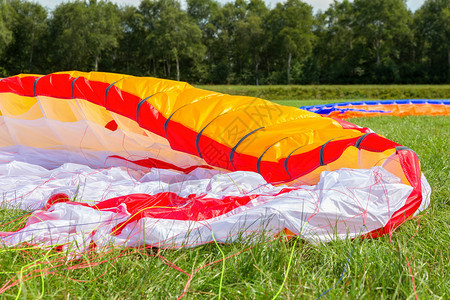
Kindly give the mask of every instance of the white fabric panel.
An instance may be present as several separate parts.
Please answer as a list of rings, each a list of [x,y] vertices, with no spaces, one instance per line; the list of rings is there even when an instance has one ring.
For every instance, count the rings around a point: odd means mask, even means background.
[[[414,216],[415,216],[427,209],[430,203],[431,193],[431,187],[424,175],[425,174],[421,173],[421,178],[422,196],[423,198],[419,208],[417,210],[414,214]]]
[[[145,218],[127,225],[119,236],[110,235],[113,227],[131,217],[123,205],[118,212],[102,211],[87,207],[62,203],[55,204],[49,211],[37,210],[29,220],[26,227],[17,233],[3,234],[2,243],[13,245],[26,241],[51,245],[64,243],[81,251],[93,241],[99,246],[113,245],[134,246],[145,244],[166,247],[192,246],[212,241],[212,231],[217,241],[228,242],[249,236],[253,233],[263,230],[269,234],[276,234],[285,228],[311,241],[326,241],[336,238],[354,237],[384,226],[394,212],[403,206],[412,188],[401,183],[399,179],[380,167],[364,170],[343,169],[331,172],[323,172],[317,186],[303,186],[287,193],[278,194],[284,186],[274,186],[267,184],[259,174],[248,172],[221,173],[217,171],[198,169],[187,175],[168,170],[153,169],[147,174],[122,167],[102,169],[92,169],[87,166],[69,163],[50,171],[38,165],[13,161],[0,164],[0,191],[4,196],[4,202],[17,207],[35,209],[44,206],[49,196],[58,192],[67,193],[71,198],[91,204],[113,197],[135,193],[152,194],[169,191],[185,197],[191,194],[203,194],[215,198],[253,194],[259,196],[247,204],[219,217],[199,222]],[[423,209],[429,202],[429,190],[424,190]],[[3,153],[0,161],[8,155]]]
[[[329,172],[323,172],[319,184],[315,186],[303,186],[296,190],[276,196],[272,193],[267,192],[247,204],[219,217],[200,222],[169,220],[160,220],[145,218],[141,220],[136,224],[129,224],[123,232],[112,240],[116,244],[123,244],[129,246],[140,245],[144,242],[155,246],[164,247],[192,246],[212,241],[212,231],[218,242],[231,242],[238,238],[243,238],[263,230],[271,235],[278,233],[286,228],[294,233],[314,242],[358,236],[384,226],[395,211],[401,208],[412,190],[410,186],[405,185],[396,177],[379,167],[375,167],[370,170],[355,170],[345,169]]]
[[[43,207],[50,196],[56,193],[66,193],[71,199],[92,204],[111,198],[136,193],[154,194],[162,192],[174,192],[184,197],[205,190],[208,184],[212,185],[211,191],[218,193],[211,196],[223,196],[225,192],[233,196],[232,189],[236,190],[234,194],[238,194],[239,189],[234,186],[229,186],[223,191],[218,191],[214,181],[196,180],[198,178],[208,178],[215,174],[219,174],[221,171],[197,169],[187,175],[168,170],[152,169],[146,174],[142,171],[132,169],[125,167],[114,167],[103,169],[93,169],[85,165],[67,163],[53,170],[48,170],[38,165],[17,161],[0,164],[0,190],[3,205],[28,210],[33,210]],[[242,178],[243,183],[238,184],[245,187],[245,182],[249,178]],[[0,162],[3,157],[0,153]],[[55,156],[59,156],[56,151]],[[50,151],[49,155],[54,154]]]
[[[41,165],[48,168],[58,167],[63,162],[73,162],[98,167],[104,167],[108,165],[107,157],[111,155],[118,155],[130,160],[138,160],[150,157],[182,167],[187,167],[195,165],[206,165],[205,161],[197,157],[171,149],[166,139],[149,132],[144,135],[124,131],[120,129],[113,131],[85,119],[74,122],[64,122],[43,118],[31,120],[26,120],[5,116],[0,116],[0,152],[7,152],[16,153],[15,159]],[[60,155],[65,155],[64,160],[46,159],[47,164],[43,164],[41,159],[46,156],[44,150],[58,150]],[[39,151],[39,158],[35,155]]]

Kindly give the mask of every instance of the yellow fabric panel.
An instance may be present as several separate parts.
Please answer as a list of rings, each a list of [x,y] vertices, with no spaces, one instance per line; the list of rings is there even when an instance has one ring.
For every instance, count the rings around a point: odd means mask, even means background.
[[[76,106],[75,100],[61,99],[51,97],[43,96],[38,96],[38,101],[40,106],[43,111],[43,113],[47,118],[64,122],[75,122],[83,118],[83,117],[79,110]]]
[[[212,93],[210,96],[202,95],[202,100],[193,102],[185,100],[185,103],[192,103],[181,109],[173,116],[171,120],[186,124],[194,124],[190,128],[196,131],[199,131],[217,116],[222,115],[211,126],[218,123],[220,128],[236,119],[247,124],[249,130],[264,126],[269,126],[290,120],[302,118],[322,118],[318,115],[292,107],[287,107],[261,99],[241,96],[219,95]],[[192,116],[204,116],[209,116],[204,119],[193,119]],[[188,93],[188,91],[181,93],[179,98]]]
[[[242,102],[235,97],[229,95],[221,94],[218,95],[213,93],[209,94],[209,95],[205,93],[200,100],[181,108],[172,116],[171,120],[179,123],[188,124],[189,128],[197,132],[201,131],[208,123],[217,118],[215,122],[220,120],[223,116],[222,115],[238,109]]]
[[[320,175],[323,171],[327,171],[326,166],[320,166],[311,172],[303,176],[298,178],[293,181],[294,182],[297,184],[306,185],[316,185],[319,181],[320,179]]]
[[[4,117],[1,117],[0,115],[0,147],[4,147],[11,146],[15,145],[16,143],[10,133],[10,131],[6,123],[5,122]]]
[[[11,116],[17,116],[22,115],[29,111],[34,105],[37,101],[35,97],[26,97],[11,93],[2,93],[0,99],[0,110],[2,115]]]
[[[368,169],[374,166],[381,166],[391,154],[395,153],[397,151],[394,149],[389,149],[383,152],[374,152],[361,149],[358,153],[358,164],[359,168],[364,169]]]
[[[17,119],[29,120],[33,120],[43,118],[44,116],[42,112],[41,108],[38,102],[36,102],[28,111],[23,114],[19,115],[10,115],[9,117]]]
[[[359,149],[353,146],[349,146],[336,161],[329,163],[326,165],[326,169],[330,171],[339,169],[344,168],[353,168],[357,169],[358,167],[358,155]],[[370,162],[372,163],[377,163],[374,161]],[[327,151],[325,146],[325,152]],[[369,162],[368,162],[369,165],[371,163]],[[375,166],[376,164],[372,165]]]
[[[49,125],[46,118],[37,119],[40,121],[36,122],[30,123],[35,120],[25,120],[13,119],[11,118],[6,125],[9,129],[10,133],[14,140],[16,145],[24,145],[28,147],[47,148],[57,149],[60,148],[65,148],[65,144],[61,142],[61,139],[53,130],[49,131]]]
[[[54,74],[69,74],[72,78],[83,77],[92,81],[103,82],[109,84],[113,84],[122,91],[132,94],[142,99],[146,98],[152,95],[158,94],[171,93],[172,97],[166,99],[169,103],[165,104],[166,109],[158,109],[157,106],[163,104],[156,101],[148,100],[153,105],[165,116],[169,116],[174,111],[173,109],[176,105],[177,97],[182,90],[189,89],[193,89],[193,87],[187,83],[169,80],[162,80],[157,78],[147,77],[137,77],[126,75],[102,72],[85,72],[71,71],[69,72],[59,72]]]
[[[282,157],[286,157],[294,148],[301,146],[314,145],[313,147],[307,147],[296,152],[296,154],[305,152],[313,149],[323,144],[332,139],[337,140],[361,136],[363,134],[356,130],[347,130],[343,131],[342,127],[335,121],[331,119],[318,117],[320,118],[299,119],[284,123],[273,125],[255,132],[242,141],[239,145],[236,151],[240,153],[244,153],[254,155],[259,157],[267,147],[284,138],[289,138],[281,141],[277,148],[280,148],[282,144],[284,149],[289,153],[278,153],[273,151],[269,151],[264,155],[264,160],[275,161]],[[257,129],[259,124],[251,126],[247,124],[248,119],[234,118],[230,115],[226,124],[222,119],[226,119],[224,115],[220,120],[214,121],[201,134],[217,140],[233,148],[241,139],[244,136],[253,130]],[[325,130],[320,130],[324,128],[328,128]]]
[[[212,95],[212,98],[206,97],[204,99],[182,107],[172,116],[171,121],[179,122],[183,124],[194,131],[199,132],[207,125],[208,125],[202,134],[214,139],[223,144],[232,147],[246,134],[260,127],[270,127],[284,122],[302,119],[316,119],[325,122],[335,122],[342,130],[342,128],[336,121],[327,121],[318,115],[291,107],[286,107],[256,98],[225,95]],[[286,123],[282,128],[286,131]]]
[[[116,122],[119,128],[123,130],[124,130],[125,133],[130,132],[138,134],[145,136],[146,135],[144,129],[139,126],[135,121],[121,115],[115,113],[111,113],[111,115]]]
[[[398,160],[391,160],[389,166],[386,167],[386,160],[391,154],[395,153],[395,149],[390,149],[382,153],[370,152],[356,148],[357,147],[349,146],[337,160],[320,167],[305,175],[294,180],[293,182],[303,184],[314,185],[318,183],[320,179],[320,173],[324,171],[334,171],[342,168],[367,169],[375,166],[379,166],[383,165],[383,167],[398,177],[401,178],[403,183],[410,185],[407,180],[404,174],[401,166]]]
[[[297,126],[291,126],[285,129],[281,126],[274,128],[260,130],[251,135],[240,143],[236,150],[239,153],[243,153],[259,157],[269,146],[273,145],[264,155],[263,160],[276,162],[280,159],[288,156],[295,148],[302,147],[294,152],[295,155],[307,152],[321,146],[328,141],[337,141],[362,136],[361,132],[354,130],[347,130],[345,135],[342,135],[342,129],[337,128],[327,130],[326,132],[322,132],[311,129],[299,129],[301,125]],[[297,125],[295,121],[292,125]]]
[[[178,91],[179,92],[187,88],[191,88],[193,87],[184,82],[180,82],[167,80],[163,80],[155,78],[149,77],[127,77],[113,85],[115,86],[123,91],[137,96],[144,99],[150,96],[158,93]],[[151,98],[148,102],[153,103]]]
[[[13,76],[15,77],[23,78],[26,77],[41,77],[44,75],[36,74],[29,74],[27,73],[23,74],[24,73]]]
[[[104,126],[114,119],[113,118],[108,110],[103,107],[82,99],[76,99],[77,106],[78,106],[85,119],[86,119],[102,126]]]
[[[152,95],[154,95],[145,101],[156,108],[165,118],[169,118],[173,113],[180,109],[180,113],[176,113],[171,120],[175,121],[174,117],[183,113],[183,106],[189,107],[190,112],[189,114],[190,118],[185,118],[192,122],[202,117],[201,114],[196,114],[196,111],[191,111],[192,103],[196,103],[209,98],[218,94],[207,91],[192,88],[192,87],[182,90],[179,89],[175,86],[171,88],[165,87],[160,87],[160,91],[154,90],[146,93],[147,96],[141,96],[144,99]],[[206,114],[204,112],[206,108],[202,101],[203,110],[202,114]],[[185,125],[190,128],[188,124]]]
[[[75,78],[79,77],[83,77],[89,80],[103,82],[110,84],[115,82],[125,77],[127,77],[127,75],[117,74],[113,73],[99,72],[84,72],[74,71],[70,71],[68,72],[62,72],[52,73],[55,74],[68,74],[72,77]]]
[[[208,110],[216,103],[215,98],[225,99],[222,94],[190,87],[178,92],[169,93],[169,103],[162,110],[163,114],[168,117],[174,113],[176,113],[172,116],[171,121],[180,122],[186,122],[187,127],[193,130],[201,126],[202,123]],[[199,111],[198,108],[202,108]]]
[[[174,109],[176,103],[174,100],[178,96],[179,92],[178,90],[171,90],[173,91],[161,92],[157,93],[146,101],[149,103],[161,113],[165,118],[169,118],[169,117]]]
[[[398,155],[391,155],[383,161],[383,168],[390,172],[402,180],[402,183],[409,185],[411,185],[408,180],[399,161],[399,159]]]

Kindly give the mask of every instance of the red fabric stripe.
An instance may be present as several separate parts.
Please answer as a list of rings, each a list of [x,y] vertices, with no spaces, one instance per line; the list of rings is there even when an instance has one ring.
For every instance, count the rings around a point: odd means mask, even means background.
[[[139,112],[139,125],[143,128],[147,129],[156,134],[163,137],[165,136],[164,131],[164,125],[166,118],[155,108],[147,102],[146,102],[141,105]]]
[[[0,93],[8,92],[13,93],[20,95],[31,97],[33,96],[33,89],[34,83],[36,79],[40,78],[40,76],[27,76],[21,78],[17,76],[13,77],[5,78],[0,81]]]
[[[403,170],[408,181],[413,188],[413,190],[407,199],[404,206],[393,214],[389,221],[384,227],[365,234],[363,237],[368,238],[375,238],[381,236],[390,234],[395,228],[399,226],[415,213],[420,206],[422,199],[421,174],[419,161],[417,156],[412,150],[401,150],[397,152]]]
[[[86,203],[68,201],[68,196],[62,193],[51,196],[47,202],[46,208],[50,209],[53,204],[64,202],[70,205],[79,205],[103,211],[118,211],[118,207],[122,204],[126,204],[126,210],[131,216],[127,221],[117,226],[121,228],[117,232],[118,235],[126,223],[136,221],[144,217],[159,219],[165,219],[187,221],[201,221],[211,219],[227,213],[241,206],[245,205],[252,200],[260,196],[259,194],[236,196],[227,196],[220,199],[212,198],[207,198],[203,195],[192,194],[187,197],[182,197],[172,192],[164,192],[153,195],[145,194],[133,194],[112,198],[102,201],[95,205],[91,206]],[[277,196],[281,194],[288,193],[298,188],[285,188],[272,196]]]
[[[199,146],[200,152],[203,158],[208,164],[216,166],[229,170],[233,169],[229,159],[231,150],[231,148],[227,147],[220,143],[212,139],[207,136],[202,135],[199,140]]]
[[[324,164],[327,164],[332,162],[338,159],[346,149],[350,146],[354,146],[359,137],[356,137],[356,138],[341,140],[336,141],[332,141],[325,145],[323,149],[323,160]]]
[[[113,155],[115,156],[109,156],[109,158],[115,158],[127,161],[144,167],[151,168],[166,169],[170,169],[182,172],[186,174],[187,174],[198,168],[210,169],[214,169],[210,166],[204,165],[193,166],[186,168],[182,168],[164,161],[152,158],[148,158],[139,160],[129,160],[125,158],[119,156]]]
[[[126,221],[116,226],[113,230],[113,234],[120,234],[123,229],[127,224],[138,220],[145,217],[150,218],[190,221],[201,221],[210,219],[227,213],[236,208],[247,204],[248,202],[257,197],[257,195],[245,196],[230,196],[220,199],[204,198],[203,196],[193,195],[186,198],[181,197],[174,193],[170,192],[167,192],[154,195],[141,194],[137,194],[114,198],[102,202],[92,207],[100,210],[113,209],[117,207],[121,204],[126,204],[127,210],[132,216]]]
[[[170,120],[167,124],[166,131],[166,137],[169,142],[172,149],[177,150],[193,155],[198,156],[198,152],[195,144],[196,138],[198,133],[175,121]],[[219,165],[219,167],[224,167],[222,166]],[[227,146],[221,145],[223,147]]]
[[[100,106],[105,106],[105,92],[109,84],[103,82],[91,81],[83,77],[79,77],[76,81],[73,88],[73,97],[75,98],[84,99],[89,101]]]
[[[383,152],[389,149],[392,149],[400,145],[383,137],[376,134],[368,134],[360,144],[359,148],[362,149],[374,152]]]
[[[291,156],[288,161],[287,168],[292,179],[300,177],[311,172],[320,166],[320,146],[308,152],[296,155]],[[282,163],[284,164],[285,159]]]
[[[105,127],[106,128],[112,131],[114,131],[118,129],[118,125],[115,120],[112,120],[106,124]]]
[[[136,121],[136,116],[138,103],[142,100],[141,98],[132,94],[125,92],[121,90],[115,86],[113,86],[109,89],[106,100],[106,108],[109,110],[120,114],[135,121]],[[104,99],[103,101],[102,106],[105,106]]]
[[[331,118],[336,121],[341,125],[343,129],[348,129],[357,130],[363,133],[369,133],[370,131],[370,129],[366,127],[362,128],[356,125],[338,118]]]
[[[384,228],[384,233],[388,233],[401,224],[415,212],[419,207],[421,203],[422,199],[421,177],[420,164],[417,155],[413,151],[409,150],[401,150],[396,152],[399,157],[402,168],[408,181],[413,188],[413,190],[407,200],[404,207],[395,213],[391,218]]]
[[[52,74],[41,77],[36,85],[36,95],[50,96],[52,97],[66,99],[70,99],[71,95],[71,91],[72,81],[75,79],[68,74]]]
[[[289,175],[284,167],[284,163],[285,159],[282,159],[282,160],[278,162],[262,161],[261,160],[260,169],[261,174],[264,174],[264,179],[268,182],[286,182],[291,180],[290,176]]]

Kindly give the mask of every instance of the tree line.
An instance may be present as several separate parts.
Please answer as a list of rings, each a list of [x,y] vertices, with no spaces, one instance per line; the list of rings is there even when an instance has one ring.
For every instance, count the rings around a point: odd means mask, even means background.
[[[188,0],[184,8],[178,0],[142,0],[138,7],[128,6],[120,7],[108,1],[73,1],[60,4],[51,12],[35,2],[20,0],[0,0],[0,78],[25,72],[45,74],[63,70],[96,70],[142,76],[152,76],[205,84],[330,84],[448,83],[450,78],[450,0],[428,0],[414,13],[407,9],[406,0],[374,0],[334,1],[327,10],[314,14],[311,6],[299,0],[288,0],[269,9],[263,0],[238,0],[223,5],[214,0]]]

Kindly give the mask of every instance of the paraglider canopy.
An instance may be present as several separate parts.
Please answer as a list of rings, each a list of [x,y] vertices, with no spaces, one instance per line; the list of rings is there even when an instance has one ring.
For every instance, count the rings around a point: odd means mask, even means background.
[[[270,235],[286,230],[312,240],[326,240],[361,235],[376,236],[387,233],[410,216],[425,208],[429,201],[429,187],[421,173],[417,155],[412,151],[365,128],[341,120],[324,117],[309,111],[283,106],[256,98],[226,95],[194,88],[187,83],[106,73],[85,73],[72,71],[45,75],[20,75],[3,79],[0,83],[0,142],[1,180],[8,183],[0,189],[9,204],[35,210],[24,228],[3,238],[4,243],[11,245],[25,241],[46,244],[77,241],[86,247],[90,244],[103,245],[112,243],[129,246],[148,244],[163,247],[192,246],[211,241],[213,234],[219,242],[232,241],[238,237],[265,228]],[[68,235],[68,227],[52,226],[53,222],[76,224]]]

